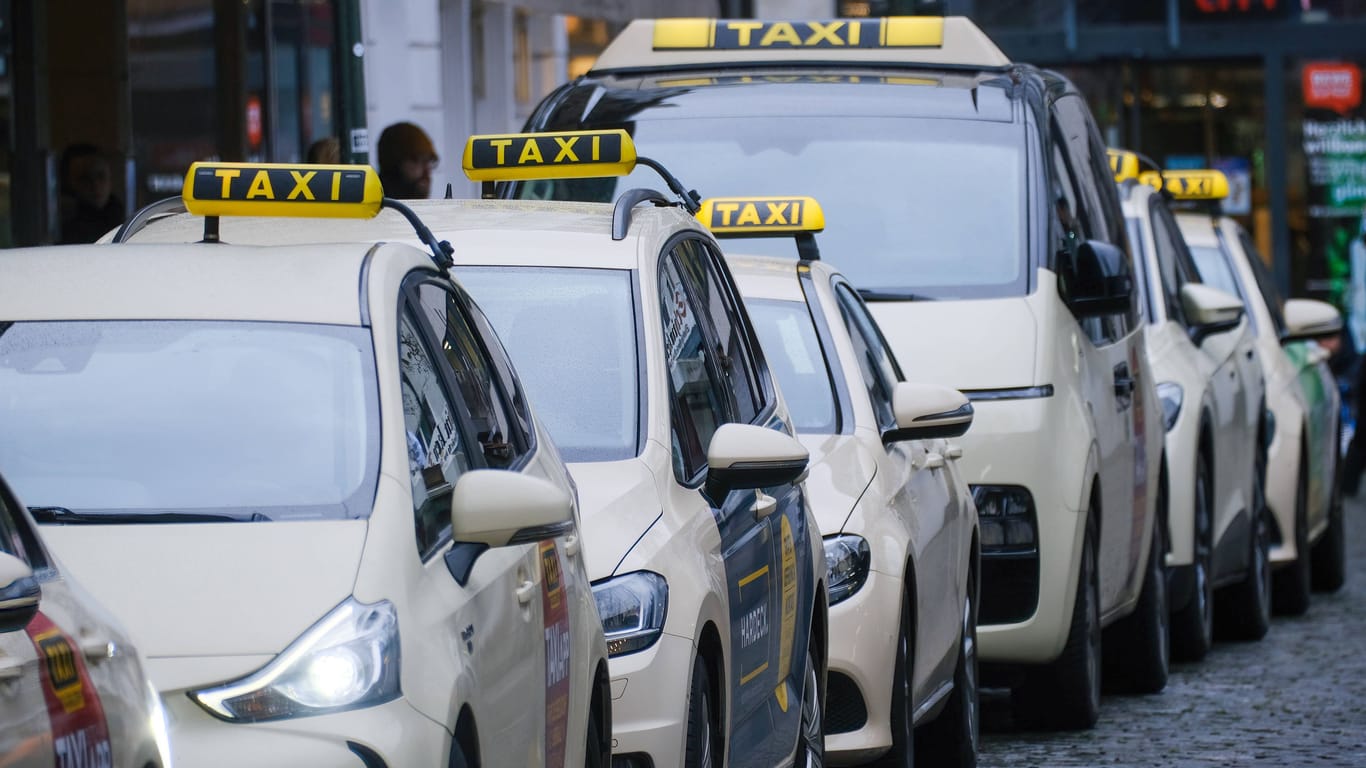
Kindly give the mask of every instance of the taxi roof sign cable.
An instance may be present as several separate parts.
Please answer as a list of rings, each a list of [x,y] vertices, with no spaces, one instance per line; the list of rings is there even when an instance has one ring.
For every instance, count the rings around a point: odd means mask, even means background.
[[[395,210],[411,224],[422,241],[431,251],[434,261],[444,274],[452,264],[453,247],[447,242],[439,240],[412,210],[402,202],[384,196],[377,172],[367,165],[304,165],[260,163],[196,162],[187,170],[181,196],[153,202],[136,212],[116,233],[113,242],[124,243],[157,217],[182,212],[205,217],[203,242],[219,242],[219,219],[224,216],[351,218],[373,218],[383,208]]]

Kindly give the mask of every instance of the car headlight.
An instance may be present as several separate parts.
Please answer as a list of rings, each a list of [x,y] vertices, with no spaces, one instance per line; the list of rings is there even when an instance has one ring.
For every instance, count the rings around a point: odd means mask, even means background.
[[[609,656],[617,656],[643,650],[654,644],[662,633],[667,610],[668,588],[664,577],[652,572],[640,571],[608,579],[594,584],[592,589],[602,623]]]
[[[1156,385],[1156,391],[1162,407],[1165,430],[1170,431],[1174,426],[1178,418],[1183,401],[1183,391],[1180,385],[1173,382],[1163,382]]]
[[[388,600],[366,605],[350,597],[304,633],[269,664],[245,678],[210,689],[190,692],[190,697],[214,715],[228,721],[253,722],[323,714],[381,704],[400,696],[400,650],[396,611]]]
[[[855,535],[835,535],[823,539],[827,572],[827,587],[830,607],[854,595],[866,582],[870,566],[870,550],[865,539]]]

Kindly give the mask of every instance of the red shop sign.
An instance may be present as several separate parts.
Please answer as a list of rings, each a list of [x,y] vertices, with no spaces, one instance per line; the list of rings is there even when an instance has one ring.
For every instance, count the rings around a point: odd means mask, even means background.
[[[1319,63],[1306,64],[1303,71],[1303,82],[1304,102],[1306,107],[1330,109],[1344,114],[1360,105],[1362,96],[1362,77],[1360,68],[1356,64],[1346,63]]]

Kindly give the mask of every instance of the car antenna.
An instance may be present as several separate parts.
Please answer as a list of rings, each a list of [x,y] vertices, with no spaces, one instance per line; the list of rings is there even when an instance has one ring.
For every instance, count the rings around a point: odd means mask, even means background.
[[[444,199],[448,200],[453,199],[453,186],[451,182],[447,182],[446,186],[445,191]]]

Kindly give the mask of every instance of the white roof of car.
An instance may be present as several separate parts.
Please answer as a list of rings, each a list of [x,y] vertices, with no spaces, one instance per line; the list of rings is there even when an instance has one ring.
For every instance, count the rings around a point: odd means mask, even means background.
[[[799,280],[798,261],[794,258],[740,255],[732,253],[744,249],[743,241],[722,239],[720,244],[726,254],[726,261],[745,299],[761,299],[791,301],[805,301],[805,296]],[[820,272],[829,272],[829,267],[820,262],[808,262],[809,267]]]

